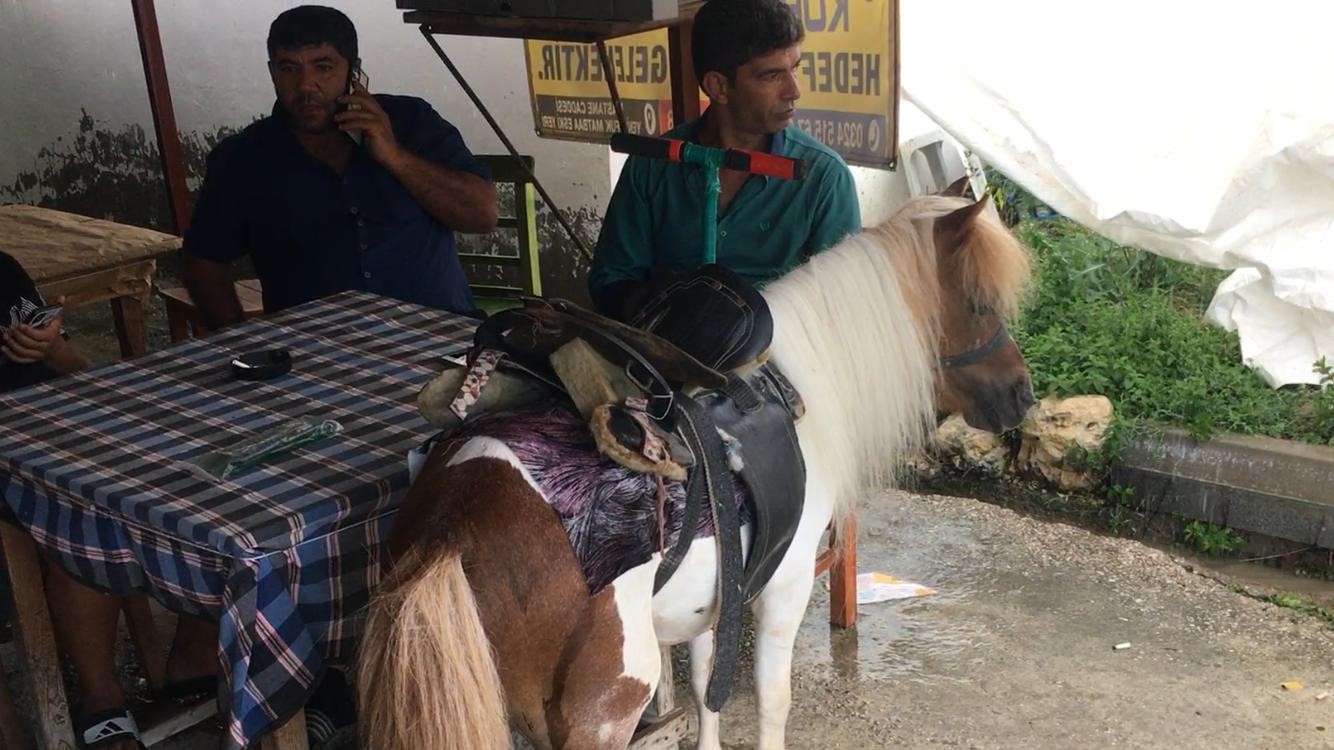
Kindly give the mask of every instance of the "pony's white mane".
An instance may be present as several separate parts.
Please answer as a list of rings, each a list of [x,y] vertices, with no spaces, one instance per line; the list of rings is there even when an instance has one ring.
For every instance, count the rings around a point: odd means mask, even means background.
[[[854,509],[859,496],[867,487],[891,483],[903,462],[922,445],[934,418],[934,384],[938,363],[940,287],[932,228],[933,219],[968,204],[966,200],[931,196],[911,200],[883,225],[850,237],[769,285],[763,292],[776,321],[772,358],[801,394],[807,408],[800,430],[809,467],[818,462],[823,487],[834,494],[834,519],[839,522]],[[993,214],[980,219],[981,244],[1017,251],[1010,265],[1027,267],[1025,254]],[[986,297],[1008,292],[975,277],[967,280],[974,291]],[[967,249],[961,262],[997,270],[981,253]]]

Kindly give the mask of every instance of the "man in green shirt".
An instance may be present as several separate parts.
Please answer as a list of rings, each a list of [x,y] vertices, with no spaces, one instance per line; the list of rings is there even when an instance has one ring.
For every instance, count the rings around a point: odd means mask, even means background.
[[[717,262],[754,284],[764,284],[862,228],[853,178],[841,157],[791,124],[800,90],[796,77],[804,28],[784,0],[715,0],[704,5],[694,19],[691,59],[710,104],[702,118],[673,129],[665,136],[713,147],[749,149],[807,161],[808,171],[804,181],[788,181],[722,169],[716,237]],[[703,262],[705,181],[699,166],[630,156],[613,193],[595,251],[589,282],[594,305],[602,313],[623,319],[631,315],[644,290],[653,283],[700,266]]]

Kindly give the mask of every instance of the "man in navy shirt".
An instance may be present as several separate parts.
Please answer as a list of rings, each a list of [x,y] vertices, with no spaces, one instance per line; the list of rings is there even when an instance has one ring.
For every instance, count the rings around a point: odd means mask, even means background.
[[[277,97],[272,114],[220,143],[210,155],[206,175],[184,243],[184,278],[206,324],[213,329],[240,321],[243,315],[231,282],[231,262],[249,254],[263,286],[266,313],[355,288],[465,315],[477,312],[455,249],[454,231],[484,233],[495,229],[497,218],[495,190],[488,170],[472,156],[456,128],[441,118],[425,101],[414,97],[369,94],[360,82],[352,83],[356,93],[347,94],[352,68],[359,64],[355,28],[345,14],[330,8],[304,5],[279,15],[268,37],[269,68]]]

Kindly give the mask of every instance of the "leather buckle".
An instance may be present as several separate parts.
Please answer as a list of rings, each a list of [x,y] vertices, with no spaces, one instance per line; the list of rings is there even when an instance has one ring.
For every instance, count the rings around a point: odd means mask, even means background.
[[[661,422],[667,419],[671,412],[674,402],[674,395],[669,391],[665,393],[656,392],[653,385],[662,385],[645,370],[641,375],[636,372],[644,368],[635,368],[636,362],[632,360],[626,363],[624,373],[629,380],[644,393],[647,405],[646,413],[656,421]]]

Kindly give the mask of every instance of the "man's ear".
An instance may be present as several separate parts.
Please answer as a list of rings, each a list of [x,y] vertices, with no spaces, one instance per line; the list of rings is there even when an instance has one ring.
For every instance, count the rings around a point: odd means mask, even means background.
[[[711,101],[726,105],[730,89],[730,85],[725,75],[717,71],[708,71],[701,80],[701,86]]]

